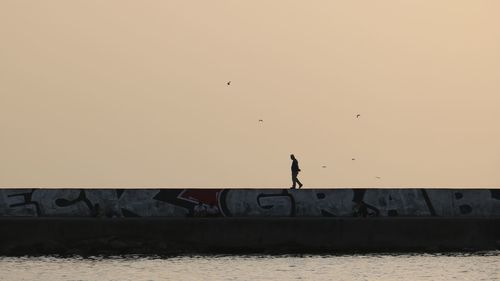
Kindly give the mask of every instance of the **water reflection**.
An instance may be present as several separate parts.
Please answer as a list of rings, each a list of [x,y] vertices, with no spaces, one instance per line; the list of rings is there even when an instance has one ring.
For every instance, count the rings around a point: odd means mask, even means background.
[[[257,255],[233,256],[229,255],[195,256],[177,256],[173,257],[128,255],[124,256],[59,257],[55,256],[23,257],[0,257],[0,280],[138,280],[276,280],[399,280],[500,280],[500,251],[489,252],[466,253],[410,254],[331,255],[283,255],[279,256]]]

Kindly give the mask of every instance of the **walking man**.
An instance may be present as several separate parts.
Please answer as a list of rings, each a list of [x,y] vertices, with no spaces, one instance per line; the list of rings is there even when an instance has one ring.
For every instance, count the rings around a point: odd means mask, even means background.
[[[291,189],[295,189],[298,182],[299,186],[299,190],[303,185],[299,180],[297,177],[299,172],[301,171],[299,167],[298,162],[294,155],[292,154],[291,153],[290,157],[292,161],[291,169],[292,175],[292,185]]]

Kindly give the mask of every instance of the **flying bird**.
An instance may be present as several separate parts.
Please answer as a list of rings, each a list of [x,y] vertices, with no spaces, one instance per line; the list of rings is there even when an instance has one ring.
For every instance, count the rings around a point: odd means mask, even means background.
[[[229,87],[231,85],[231,81],[229,81],[226,83]]]
[[[261,123],[263,122],[263,119],[261,119],[257,120]]]
[[[324,165],[323,164],[322,168],[326,168],[328,166]]]
[[[375,178],[380,179],[382,178],[378,176]]]
[[[357,113],[356,118],[358,118],[362,115],[358,114]]]
[[[353,162],[355,159],[356,158],[352,158]]]

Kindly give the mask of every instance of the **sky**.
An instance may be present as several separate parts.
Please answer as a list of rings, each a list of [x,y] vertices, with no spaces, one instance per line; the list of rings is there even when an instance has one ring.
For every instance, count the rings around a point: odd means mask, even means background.
[[[54,0],[37,1],[1,0],[0,6],[0,187],[289,187],[291,183],[289,154],[295,153],[302,171],[299,176],[305,187],[500,187],[500,1],[444,1],[397,0],[365,1],[225,0],[202,1]]]

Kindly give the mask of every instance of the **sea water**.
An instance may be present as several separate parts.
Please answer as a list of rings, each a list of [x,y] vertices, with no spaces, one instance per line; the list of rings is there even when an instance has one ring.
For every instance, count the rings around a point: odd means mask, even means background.
[[[325,280],[382,280],[387,281],[438,280],[500,280],[500,251],[477,253],[403,254],[315,255],[294,255],[272,256],[268,255],[222,256],[183,256],[169,257],[147,256],[70,257],[41,256],[37,257],[0,257],[0,280],[45,280],[49,281],[72,280],[132,280],[136,281],[157,280]]]

